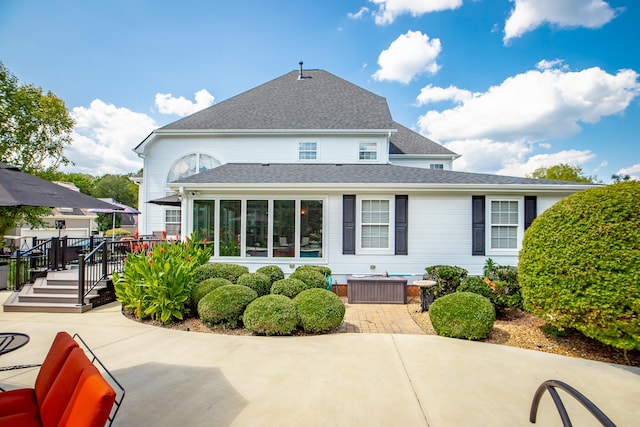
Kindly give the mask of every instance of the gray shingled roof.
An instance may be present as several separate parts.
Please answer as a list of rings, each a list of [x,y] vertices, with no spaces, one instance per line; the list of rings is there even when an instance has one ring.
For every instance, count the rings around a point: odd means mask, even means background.
[[[505,185],[577,185],[573,182],[544,180],[443,170],[436,170],[399,166],[387,164],[364,165],[360,164],[268,164],[230,163],[209,170],[174,182],[184,184],[371,184],[470,184]]]
[[[394,122],[394,126],[397,130],[396,134],[392,135],[391,142],[389,150],[389,154],[430,154],[456,156],[458,155],[439,144],[431,140],[396,122]]]
[[[303,70],[304,79],[299,79],[299,71],[292,71],[280,77],[165,126],[161,130],[223,130],[326,129],[394,129],[394,124],[385,98],[375,94],[323,70]]]

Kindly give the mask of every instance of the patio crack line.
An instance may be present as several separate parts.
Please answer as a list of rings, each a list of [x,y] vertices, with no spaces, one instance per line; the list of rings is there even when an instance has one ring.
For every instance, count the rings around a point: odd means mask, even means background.
[[[395,334],[391,334],[391,338],[394,344],[394,347],[398,356],[400,360],[407,379],[410,385],[414,395],[419,405],[426,424],[428,426],[430,426],[426,410],[420,398],[419,397],[413,382],[409,374],[403,357],[398,347],[397,343],[395,339]]]

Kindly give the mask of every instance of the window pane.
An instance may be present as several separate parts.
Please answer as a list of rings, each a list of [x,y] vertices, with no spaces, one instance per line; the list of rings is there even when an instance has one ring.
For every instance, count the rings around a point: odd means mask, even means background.
[[[273,211],[273,257],[295,257],[295,200],[275,200]]]
[[[165,229],[167,236],[173,236],[180,235],[181,231],[181,209],[167,209],[165,212]]]
[[[389,200],[363,200],[361,212],[361,247],[369,249],[385,249],[389,248],[389,233],[390,229],[389,224],[390,219],[389,208]]]
[[[201,240],[206,238],[208,242],[214,242],[215,236],[215,201],[211,200],[194,200],[194,230],[196,234],[196,239]]]
[[[322,257],[323,225],[323,205],[322,201],[301,200],[300,222],[301,226],[300,239],[300,257]]]
[[[377,143],[359,143],[359,160],[377,160]]]
[[[220,256],[240,256],[241,210],[241,201],[237,200],[222,200],[220,203],[220,230],[221,228],[219,250]]]
[[[377,248],[377,249],[389,247],[389,227],[381,225],[366,225],[362,227],[362,248]]]
[[[517,227],[507,226],[492,226],[491,231],[491,244],[493,249],[517,249]]]
[[[268,225],[269,221],[268,204],[268,200],[247,200],[246,224],[246,252],[247,256],[257,257],[268,257]]]
[[[176,161],[169,172],[167,178],[167,182],[171,182],[183,178],[190,176],[196,173],[196,154],[191,154],[181,158],[180,160]]]
[[[220,163],[214,158],[208,155],[204,154],[200,154],[199,157],[199,166],[198,170],[200,173],[216,167],[220,165]]]
[[[313,142],[300,142],[299,145],[299,160],[315,160],[317,157],[317,143]]]

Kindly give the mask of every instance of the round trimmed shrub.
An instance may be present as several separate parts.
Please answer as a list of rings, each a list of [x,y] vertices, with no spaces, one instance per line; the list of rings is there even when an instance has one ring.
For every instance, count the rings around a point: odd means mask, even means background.
[[[292,273],[289,277],[295,279],[299,280],[303,282],[307,285],[307,288],[315,288],[326,289],[326,280],[324,275],[318,271],[314,269],[298,269]]]
[[[203,297],[198,304],[198,313],[202,321],[210,325],[228,325],[232,328],[236,328],[241,321],[244,311],[250,302],[258,298],[257,293],[252,289],[245,286],[237,285],[226,285],[218,288]]]
[[[264,274],[270,278],[271,284],[277,281],[285,278],[284,274],[282,270],[279,266],[275,265],[269,265],[259,268],[255,272]]]
[[[196,267],[194,274],[194,281],[197,283],[210,278],[224,278],[235,284],[240,276],[249,272],[248,268],[246,267],[235,264],[219,263],[207,263]]]
[[[640,181],[630,181],[585,190],[566,197],[542,213],[526,231],[519,259],[519,276],[525,309],[540,317],[557,329],[574,328],[589,337],[611,346],[626,350],[640,349]]]
[[[313,270],[323,274],[324,277],[331,275],[331,270],[330,268],[326,266],[314,265],[303,265],[296,268],[296,271],[303,270]]]
[[[300,280],[290,277],[290,278],[279,280],[273,283],[271,287],[271,294],[277,294],[286,296],[293,299],[297,295],[304,290],[308,289],[308,285]]]
[[[259,297],[261,296],[269,294],[271,286],[271,282],[270,278],[266,275],[261,273],[245,273],[238,278],[237,283],[239,285],[246,286],[256,291]]]
[[[212,279],[207,279],[194,285],[191,291],[191,301],[194,307],[196,307],[201,299],[206,295],[221,286],[227,285],[231,285],[232,283],[226,279],[218,278],[210,278]]]
[[[292,300],[284,295],[278,295],[270,294],[258,298],[250,303],[247,307],[243,315],[243,322],[246,329],[255,334],[264,335],[289,335],[296,330],[299,322],[299,318],[297,310]]]
[[[339,327],[344,318],[345,310],[344,304],[338,296],[331,292],[325,289],[314,289],[305,290],[298,294],[293,300],[300,317],[300,323],[304,331],[310,333],[317,333],[330,331]]]
[[[492,330],[495,319],[495,311],[492,303],[487,298],[475,293],[469,292],[456,292],[437,299],[434,302],[429,309],[429,314],[431,322],[438,335],[449,337],[473,340],[483,339],[487,337]]]

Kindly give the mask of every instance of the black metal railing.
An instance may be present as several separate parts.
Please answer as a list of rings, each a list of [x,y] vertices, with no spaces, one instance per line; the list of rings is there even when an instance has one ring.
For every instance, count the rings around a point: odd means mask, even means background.
[[[612,427],[616,426],[598,407],[576,389],[561,381],[555,380],[547,380],[538,387],[533,399],[530,411],[529,422],[536,423],[538,409],[541,398],[545,391],[549,392],[558,411],[564,427],[571,427],[572,425],[569,416],[556,388],[560,388],[574,398],[588,410],[603,426]]]
[[[6,270],[4,279],[8,290],[20,290],[24,284],[31,283],[40,275],[44,275],[49,267],[49,259],[50,249],[53,243],[53,239],[38,239],[34,237],[30,248],[26,249],[17,249],[7,257],[4,257],[3,266]]]

